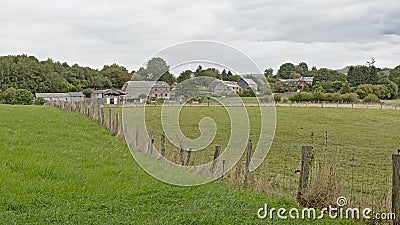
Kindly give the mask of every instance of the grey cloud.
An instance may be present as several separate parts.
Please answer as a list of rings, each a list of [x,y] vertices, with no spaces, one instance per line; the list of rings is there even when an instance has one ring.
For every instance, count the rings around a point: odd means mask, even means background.
[[[297,60],[296,55],[310,61],[315,60],[322,65],[324,58],[326,66],[341,64],[342,58],[352,62],[351,58],[358,58],[370,54],[378,55],[391,66],[400,63],[398,46],[400,21],[398,14],[400,7],[396,0],[383,0],[378,2],[373,0],[358,1],[354,0],[321,1],[311,0],[298,1],[294,0],[212,1],[181,1],[177,0],[167,1],[158,0],[152,1],[105,0],[65,1],[49,0],[37,1],[22,0],[4,3],[0,9],[0,54],[29,53],[43,58],[51,57],[55,59],[101,68],[103,64],[117,62],[135,70],[149,56],[160,49],[179,42],[197,39],[209,39],[236,45],[250,55],[255,57],[261,66],[276,66],[286,60]],[[343,53],[326,54],[321,58],[321,53],[338,49]],[[268,51],[272,47],[275,52]]]

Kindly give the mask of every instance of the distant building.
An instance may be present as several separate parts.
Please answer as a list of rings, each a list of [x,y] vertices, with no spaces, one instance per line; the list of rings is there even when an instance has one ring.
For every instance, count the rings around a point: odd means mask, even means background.
[[[124,84],[122,88],[122,92],[125,93],[124,100],[126,102],[132,102],[139,101],[142,99],[149,97],[168,99],[170,98],[170,87],[166,82],[162,81],[129,81]]]
[[[257,92],[258,88],[258,87],[257,83],[253,80],[249,78],[242,78],[238,81],[238,85],[242,88],[242,91],[246,91],[248,88],[252,88],[254,92]]]
[[[288,85],[290,91],[295,92],[302,91],[306,85],[307,85],[311,86],[313,82],[314,77],[300,77],[302,78],[290,79],[279,79],[275,82],[278,84],[283,84],[281,83]]]
[[[222,80],[216,79],[212,81],[208,86],[208,90],[211,92],[213,92],[215,88],[218,84],[222,82]]]
[[[84,101],[85,96],[84,95],[82,92],[69,92],[70,96],[70,101],[73,102],[79,102]]]
[[[94,90],[91,96],[92,99],[97,99],[98,101],[96,102],[100,102],[103,104],[117,104],[122,102],[121,99],[121,98],[123,95],[124,94],[120,91],[111,89],[106,89],[104,90]]]
[[[42,97],[45,101],[84,101],[84,96],[82,92],[71,92],[67,93],[35,93],[35,99]]]
[[[214,87],[213,91],[213,95],[216,96],[226,96],[235,95],[240,93],[240,87],[236,82],[230,81],[221,81]]]

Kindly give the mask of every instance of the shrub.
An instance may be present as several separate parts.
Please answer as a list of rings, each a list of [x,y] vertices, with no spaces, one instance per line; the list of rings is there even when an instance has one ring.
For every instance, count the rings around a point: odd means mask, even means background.
[[[324,100],[330,102],[337,102],[341,99],[341,95],[338,93],[329,93],[322,95],[324,96]]]
[[[303,102],[312,101],[313,99],[313,95],[311,93],[307,92],[299,92],[301,93],[297,93],[289,97],[289,100],[293,102],[295,101],[298,102]]]
[[[12,104],[13,98],[14,100],[15,92],[16,90],[13,88],[11,87],[7,89],[2,93],[1,98],[1,103],[6,104]]]
[[[33,95],[29,90],[23,89],[17,89],[14,94],[14,97],[11,103],[13,104],[20,105],[31,105],[33,101],[34,96]]]
[[[312,100],[317,102],[322,101],[324,101],[324,93],[320,92],[322,91],[316,91],[318,92],[314,92],[312,98]]]
[[[281,102],[282,98],[280,95],[274,95],[274,101],[277,102]]]
[[[85,95],[85,98],[91,98],[91,96],[93,92],[93,90],[89,88],[85,89],[81,92]]]
[[[355,93],[349,93],[341,95],[341,100],[344,102],[350,103],[355,102],[359,101],[358,100],[358,95]]]
[[[281,101],[284,103],[288,103],[288,99],[286,98]]]
[[[357,86],[356,91],[356,92],[361,99],[363,99],[370,94],[373,94],[374,93],[373,86],[372,84],[364,84]]]
[[[45,101],[46,102],[44,98],[42,97],[40,97],[36,99],[35,104],[36,105],[44,105]]]
[[[367,96],[363,98],[363,100],[364,102],[377,103],[379,102],[379,98],[374,94],[368,94]]]

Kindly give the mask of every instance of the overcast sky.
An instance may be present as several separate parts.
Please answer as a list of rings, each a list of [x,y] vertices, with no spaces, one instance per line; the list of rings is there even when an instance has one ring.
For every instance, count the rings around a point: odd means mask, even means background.
[[[268,67],[276,69],[284,62],[306,62],[311,66],[334,68],[340,68],[352,64],[364,64],[371,57],[375,57],[377,67],[393,67],[400,64],[400,4],[398,0],[337,0],[328,2],[319,0],[298,0],[206,1],[149,0],[145,1],[105,0],[74,0],[64,1],[52,0],[36,1],[28,0],[6,1],[0,0],[0,55],[21,54],[35,55],[42,60],[49,57],[55,60],[99,68],[105,64],[118,63],[131,70],[136,69],[150,56],[161,49],[181,42],[193,40],[210,40],[222,42],[240,49],[252,58],[262,70]],[[253,73],[258,71],[240,71]]]

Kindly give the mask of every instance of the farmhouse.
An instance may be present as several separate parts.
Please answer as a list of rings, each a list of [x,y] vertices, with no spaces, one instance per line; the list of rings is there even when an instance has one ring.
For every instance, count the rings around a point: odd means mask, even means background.
[[[36,99],[40,97],[41,97],[46,101],[84,101],[84,96],[82,92],[71,92],[67,93],[35,93],[35,97]]]
[[[98,101],[96,102],[100,102],[103,104],[117,104],[121,102],[121,99],[123,95],[123,93],[117,90],[109,89],[107,89],[103,90],[94,90],[91,96],[93,100],[94,99]]]
[[[245,92],[248,88],[252,88],[255,93],[258,89],[258,86],[256,82],[255,83],[252,79],[246,78],[241,78],[238,83],[238,84],[242,90],[243,91]]]
[[[214,87],[213,94],[215,96],[227,96],[232,95],[239,94],[240,90],[240,86],[235,82],[231,81],[221,81]]]
[[[124,100],[126,102],[132,102],[139,101],[142,99],[149,97],[168,99],[170,98],[170,87],[166,82],[162,81],[127,81],[123,86],[121,91],[125,93]]]

